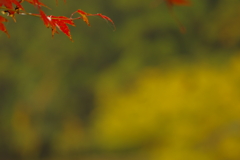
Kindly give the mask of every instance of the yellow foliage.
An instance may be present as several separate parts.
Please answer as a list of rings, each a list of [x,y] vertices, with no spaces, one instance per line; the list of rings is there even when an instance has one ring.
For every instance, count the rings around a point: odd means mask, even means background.
[[[97,91],[98,95],[98,106],[93,115],[93,124],[92,131],[95,135],[96,142],[104,149],[113,150],[141,147],[148,151],[151,159],[175,160],[196,159],[203,160],[214,159],[218,160],[220,155],[228,159],[240,159],[239,149],[240,145],[240,94],[239,90],[240,84],[239,68],[240,60],[238,57],[233,57],[229,64],[218,70],[210,65],[202,64],[193,65],[185,67],[175,68],[164,71],[160,69],[154,68],[147,69],[139,75],[137,79],[126,89],[106,90],[108,83],[103,81]],[[232,132],[237,133],[235,137],[230,136]]]

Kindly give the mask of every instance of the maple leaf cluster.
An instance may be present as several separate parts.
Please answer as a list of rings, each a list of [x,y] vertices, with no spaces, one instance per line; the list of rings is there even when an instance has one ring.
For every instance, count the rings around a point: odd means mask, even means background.
[[[76,11],[72,13],[70,17],[62,16],[58,16],[48,15],[42,10],[42,6],[43,7],[49,8],[47,6],[39,0],[0,0],[0,9],[3,9],[2,13],[10,17],[12,17],[15,22],[16,22],[15,16],[16,14],[23,15],[29,15],[39,17],[44,23],[44,25],[52,30],[52,36],[59,31],[63,32],[64,34],[68,36],[71,41],[72,39],[70,31],[70,30],[68,25],[75,26],[74,21],[75,20],[81,19],[89,26],[90,26],[89,19],[88,21],[88,16],[98,16],[103,19],[111,23],[114,27],[115,28],[114,22],[108,17],[100,13],[94,14],[87,13],[84,11],[79,9]],[[175,15],[172,9],[174,5],[190,5],[190,1],[188,0],[164,0],[166,3],[173,17],[176,21],[180,27],[181,31],[184,32],[185,30],[184,26],[181,23]],[[24,3],[29,3],[36,7],[38,11],[38,13],[29,13],[24,9],[23,4]],[[4,22],[8,21],[9,20],[2,16],[0,16],[0,31],[1,31],[5,32],[9,37],[9,34],[4,24]],[[79,17],[74,18],[72,17],[77,13]],[[56,0],[56,3],[58,3],[58,0]],[[66,0],[63,1],[66,2]]]
[[[72,39],[71,34],[68,25],[75,26],[74,21],[75,20],[82,19],[86,24],[90,26],[89,19],[88,21],[88,16],[98,16],[107,21],[111,22],[114,27],[114,22],[108,17],[100,13],[94,14],[87,13],[82,10],[78,9],[77,11],[73,12],[71,16],[69,17],[63,16],[59,16],[47,15],[42,9],[42,7],[48,7],[43,3],[39,0],[0,0],[0,9],[3,9],[2,13],[10,17],[12,17],[14,21],[16,21],[15,16],[16,14],[23,15],[30,15],[38,17],[44,22],[44,25],[52,30],[52,36],[59,31],[63,32],[64,34],[68,36],[71,41]],[[37,8],[38,12],[39,13],[29,13],[24,9],[23,5],[26,1],[27,2],[33,5]],[[9,36],[9,34],[3,22],[7,22],[9,20],[2,16],[0,16],[0,30],[4,32]],[[80,17],[73,18],[73,14],[74,16],[76,14],[80,15],[78,16]],[[56,0],[56,3],[58,3],[58,0]]]

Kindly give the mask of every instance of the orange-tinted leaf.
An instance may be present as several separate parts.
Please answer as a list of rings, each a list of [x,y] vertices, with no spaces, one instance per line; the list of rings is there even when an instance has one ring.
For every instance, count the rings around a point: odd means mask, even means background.
[[[93,15],[88,13],[87,13],[82,10],[78,9],[80,10],[78,10],[72,14],[72,15],[76,13],[79,13],[81,16],[84,22],[89,26],[90,26],[89,20],[88,20],[87,16]]]
[[[106,16],[101,14],[102,13],[98,13],[97,15],[106,20],[110,22],[111,22],[114,27],[114,29],[116,29],[115,25],[113,21],[113,20]]]
[[[9,38],[9,36],[8,32],[6,28],[2,22],[7,22],[7,19],[3,18],[5,17],[0,16],[0,30],[6,33],[8,36]]]
[[[78,11],[77,9],[77,11],[73,13],[71,17],[76,13],[79,13],[81,16],[81,20],[82,18],[84,22],[89,26],[90,26],[89,20],[88,20],[87,16],[97,16],[101,17],[101,18],[106,20],[110,22],[111,22],[114,27],[114,30],[116,28],[114,23],[110,18],[106,16],[101,14],[102,13],[93,14],[87,13],[84,11],[79,9]]]

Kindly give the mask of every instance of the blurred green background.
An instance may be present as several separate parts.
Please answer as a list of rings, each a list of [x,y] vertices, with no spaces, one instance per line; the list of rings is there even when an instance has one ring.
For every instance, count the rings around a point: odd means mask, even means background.
[[[79,1],[67,0],[66,5],[60,0],[57,7],[54,1],[42,1],[53,10],[44,9],[47,14],[70,16],[75,10],[80,9],[90,13],[101,13],[112,18],[118,29],[113,32],[113,27],[98,17],[89,17],[92,27],[88,27],[83,21],[76,21],[76,27],[70,27],[74,43],[69,40],[62,32],[51,39],[51,31],[44,26],[42,21],[35,17],[27,16],[17,16],[17,24],[11,20],[6,25],[11,36],[9,39],[4,33],[0,34],[0,160],[134,160],[240,160],[240,154],[240,9],[240,1],[213,0],[209,1],[192,0],[192,7],[174,7],[174,11],[187,30],[185,34],[180,33],[179,28],[164,3],[156,5],[156,1],[122,0],[117,1],[107,0],[101,1],[97,0]],[[29,5],[25,5],[26,9],[33,13],[36,9]]]

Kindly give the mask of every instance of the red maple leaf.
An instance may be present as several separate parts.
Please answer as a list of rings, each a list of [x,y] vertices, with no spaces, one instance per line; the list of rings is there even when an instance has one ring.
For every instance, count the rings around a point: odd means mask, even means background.
[[[28,2],[29,2],[29,3],[39,7],[42,6],[49,8],[44,4],[42,3],[38,0],[24,0]]]
[[[72,37],[71,36],[69,26],[68,28],[67,24],[74,26],[75,26],[75,25],[72,19],[69,18],[64,16],[51,16],[53,15],[47,17],[50,19],[51,19],[51,21],[54,25],[55,26],[61,31],[65,34],[70,38],[71,41],[72,39]],[[53,34],[54,36],[54,33],[57,33],[56,29],[54,30],[52,31],[54,31]]]
[[[1,16],[0,17],[0,30],[4,32],[9,36],[9,35],[6,28],[2,22],[7,22],[8,20]]]
[[[15,10],[16,8],[12,5],[15,4],[18,9],[23,10],[23,8],[20,3],[21,2],[19,2],[16,0],[0,0],[0,7],[5,6],[7,8],[6,12],[8,12],[11,17],[13,17],[16,11]]]
[[[69,26],[68,28],[67,24],[74,26],[75,26],[74,22],[73,22],[72,18],[70,18],[63,16],[52,16],[54,15],[47,16],[41,9],[40,13],[42,20],[43,20],[46,27],[50,27],[52,30],[52,35],[53,37],[55,33],[59,33],[57,32],[57,28],[65,34],[70,38],[71,41],[72,39],[72,37],[71,36]]]

